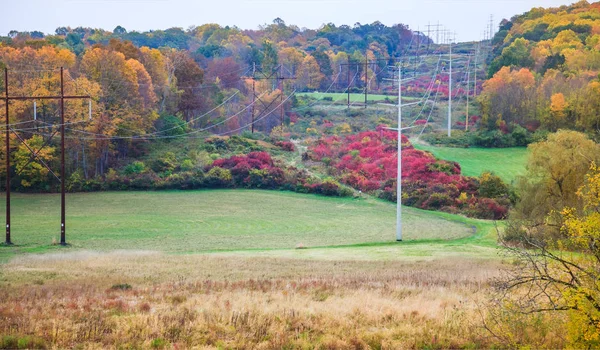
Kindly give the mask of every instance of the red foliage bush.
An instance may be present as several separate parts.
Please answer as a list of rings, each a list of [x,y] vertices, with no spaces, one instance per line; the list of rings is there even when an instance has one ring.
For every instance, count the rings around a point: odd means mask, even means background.
[[[275,145],[281,148],[286,151],[290,152],[294,152],[295,150],[294,144],[292,142],[286,141],[278,141],[274,143],[276,144]]]
[[[438,160],[430,153],[414,149],[407,138],[402,134],[402,181],[406,197],[405,204],[425,209],[431,209],[462,213],[476,217],[494,219],[500,219],[506,216],[507,207],[490,198],[479,198],[477,179],[462,176],[459,163]],[[384,199],[395,200],[397,169],[397,132],[378,127],[377,131],[362,132],[342,138],[335,136],[321,138],[308,151],[308,156],[315,161],[323,161],[334,169],[334,173],[340,181],[354,188],[377,195]],[[458,199],[463,193],[472,199],[472,203],[466,205]]]

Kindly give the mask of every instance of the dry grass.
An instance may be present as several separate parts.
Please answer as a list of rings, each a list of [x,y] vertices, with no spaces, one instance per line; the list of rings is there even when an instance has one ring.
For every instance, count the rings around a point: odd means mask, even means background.
[[[278,349],[283,348],[438,348],[485,347],[493,344],[478,320],[477,307],[488,291],[490,279],[498,275],[499,261],[450,258],[422,261],[327,261],[204,255],[168,255],[150,252],[117,252],[107,253],[75,252],[66,254],[31,255],[15,259],[2,266],[2,287],[0,291],[0,330],[4,342],[28,339],[30,346],[101,348],[112,347],[178,347],[206,347]]]

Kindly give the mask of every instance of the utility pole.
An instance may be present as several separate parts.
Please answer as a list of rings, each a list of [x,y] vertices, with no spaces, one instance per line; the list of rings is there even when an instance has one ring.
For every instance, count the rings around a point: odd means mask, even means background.
[[[492,42],[495,32],[493,28],[494,24],[493,15],[492,13],[490,16],[490,25],[489,29],[490,41],[490,47],[492,44]]]
[[[255,112],[256,93],[255,90],[255,79],[254,79],[256,71],[256,64],[254,61],[253,66],[253,82],[252,80],[253,96],[252,108],[251,111],[252,117],[251,122],[252,120],[251,127],[251,132],[254,133]]]
[[[451,138],[451,130],[452,108],[452,39],[450,39],[449,42],[449,86],[448,107],[448,115],[447,136]]]
[[[351,66],[347,65],[348,69],[347,67],[347,107],[349,110],[350,106],[350,67]]]
[[[477,96],[477,78],[478,60],[480,52],[481,44],[482,43],[478,43],[477,47],[476,52],[474,67],[474,98],[478,97]]]
[[[11,209],[10,205],[11,203],[10,196],[11,192],[10,163],[10,144],[9,117],[9,100],[8,77],[8,68],[4,68],[5,86],[5,143],[6,181],[6,234],[5,245],[12,245],[11,236]]]
[[[357,70],[355,76],[356,77],[358,76],[359,70],[363,65],[360,61],[356,61],[352,64],[349,59],[348,62],[340,65],[343,66],[348,67],[347,86],[347,108],[349,109],[351,104],[350,103],[351,94],[350,87],[350,67],[356,67]],[[367,57],[364,64],[365,72],[365,88],[364,92],[365,98],[365,107],[366,109],[367,95],[367,87],[368,71],[367,73],[368,65],[368,59]],[[356,80],[353,77],[352,81]],[[357,79],[360,80],[360,78]]]
[[[9,96],[8,89],[8,68],[5,68],[5,97],[0,99],[5,101],[6,114],[5,118],[6,154],[6,184],[7,188],[6,209],[6,244],[12,244],[10,234],[11,223],[10,200],[10,141],[9,134],[11,130],[28,149],[50,172],[54,173],[38,156],[20,136],[16,131],[11,129],[9,123],[9,102],[12,100],[39,100],[43,99],[50,100],[60,100],[60,116],[61,122],[60,126],[61,134],[61,176],[60,180],[61,184],[61,234],[60,245],[66,245],[66,211],[65,188],[66,177],[65,156],[65,135],[64,102],[65,99],[90,99],[90,96],[66,96],[64,93],[64,70],[62,66],[60,69],[60,77],[61,91],[59,96]],[[90,109],[90,117],[91,115],[91,107]]]
[[[364,97],[365,109],[367,108],[368,96],[368,58],[365,54],[365,86]]]
[[[283,127],[284,123],[284,108],[283,89],[284,91],[283,79],[278,79],[280,95],[280,126]],[[283,65],[280,65],[279,76],[279,77],[283,77]]]
[[[469,105],[470,85],[470,57],[467,66],[467,84],[466,103],[466,115],[465,130],[468,131],[469,121]]]
[[[60,244],[64,246],[66,243],[65,231],[66,229],[66,212],[65,189],[66,176],[65,165],[65,131],[64,108],[64,86],[63,71],[63,67],[61,67],[60,70],[61,94],[60,98],[61,130],[61,233]]]
[[[402,61],[401,59],[398,68],[399,83],[398,102],[398,135],[397,150],[398,154],[397,159],[397,204],[396,241],[402,241],[402,205],[401,201],[402,195],[402,155],[401,151],[402,135]]]
[[[256,93],[256,80],[270,80],[272,90],[277,85],[280,89],[280,93],[279,100],[281,101],[280,108],[280,122],[283,126],[284,113],[283,102],[283,80],[290,79],[295,79],[295,77],[283,77],[283,65],[276,66],[270,73],[267,73],[260,71],[261,77],[257,77],[256,63],[253,63],[253,71],[251,79],[252,79],[253,95],[252,109],[251,111],[252,115],[251,132],[254,133],[255,129],[255,121],[261,119],[261,115],[268,112],[269,108],[279,99],[275,97],[270,103],[266,104]],[[257,101],[261,103],[264,108],[256,117],[255,107]],[[273,83],[277,80],[277,84]],[[273,113],[274,110],[270,112]]]

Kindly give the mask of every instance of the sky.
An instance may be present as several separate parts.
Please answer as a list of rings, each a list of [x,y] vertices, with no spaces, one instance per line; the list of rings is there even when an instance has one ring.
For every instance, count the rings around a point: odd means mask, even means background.
[[[213,23],[238,27],[242,29],[257,29],[259,25],[269,24],[276,18],[281,18],[288,24],[294,24],[301,28],[316,29],[326,23],[353,25],[358,22],[364,24],[379,21],[387,26],[399,23],[407,24],[412,29],[427,33],[427,25],[441,23],[446,29],[456,32],[457,41],[481,40],[492,14],[496,28],[501,19],[525,12],[534,7],[554,7],[571,4],[574,0],[348,0],[69,0],[1,0],[3,15],[0,24],[0,35],[7,35],[9,31],[41,31],[47,34],[53,34],[55,29],[60,26],[101,28],[112,31],[118,24],[127,29],[141,31],[180,27],[186,29],[194,25]]]

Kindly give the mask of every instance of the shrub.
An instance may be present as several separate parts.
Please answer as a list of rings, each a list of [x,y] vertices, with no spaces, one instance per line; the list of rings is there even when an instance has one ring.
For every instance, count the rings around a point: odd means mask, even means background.
[[[295,147],[293,143],[288,141],[279,141],[275,142],[275,145],[283,149],[284,151],[293,152],[295,151]]]
[[[144,163],[140,161],[135,161],[125,166],[123,170],[123,174],[128,175],[139,174],[143,173],[146,169],[146,167]]]
[[[186,159],[182,161],[181,166],[180,165],[181,170],[186,171],[192,170],[194,168],[194,164],[192,160],[190,159]]]
[[[162,187],[170,189],[180,189],[184,190],[189,189],[197,189],[202,187],[204,182],[204,174],[200,171],[195,172],[183,172],[175,174],[169,175],[162,183]]]
[[[151,167],[152,170],[157,173],[171,172],[177,168],[177,162],[175,154],[171,152],[166,152],[153,161]]]
[[[205,177],[204,182],[207,187],[215,188],[224,187],[229,187],[233,185],[232,180],[233,179],[230,170],[215,166],[209,170]]]
[[[125,184],[128,184],[128,188],[139,190],[150,190],[155,188],[157,183],[159,183],[160,179],[155,173],[151,172],[144,172],[146,173],[136,175],[136,176],[130,179],[125,178]]]
[[[324,181],[324,182],[311,185],[309,188],[310,188],[310,192],[318,194],[320,194],[328,196],[337,196],[339,188],[339,184],[334,180],[330,178]]]
[[[438,160],[430,153],[414,149],[408,140],[403,136],[402,142],[403,182],[403,204],[426,209],[441,210],[454,213],[462,211],[469,215],[479,217],[486,216],[494,218],[501,218],[505,216],[510,196],[508,188],[498,177],[485,176],[486,186],[479,192],[480,185],[478,179],[461,176],[461,169],[458,163]],[[364,132],[342,138],[336,137],[326,137],[319,140],[308,149],[308,158],[316,161],[320,161],[329,167],[327,171],[345,184],[387,200],[396,201],[397,153],[397,134],[380,128],[377,132]],[[305,185],[308,191],[330,195],[336,192],[334,183]],[[493,200],[479,202],[479,197],[492,196]],[[470,196],[472,201],[466,202]]]
[[[159,132],[161,136],[174,136],[181,135],[187,132],[187,124],[180,118],[175,116],[169,115],[165,115],[158,118],[155,123],[156,128]]]
[[[121,284],[116,284],[112,285],[110,289],[113,290],[128,290],[132,289],[132,286],[130,284],[126,283],[119,283]]]
[[[509,198],[509,186],[503,182],[501,178],[489,172],[484,172],[479,179],[479,188],[478,192],[481,197],[492,198]]]

